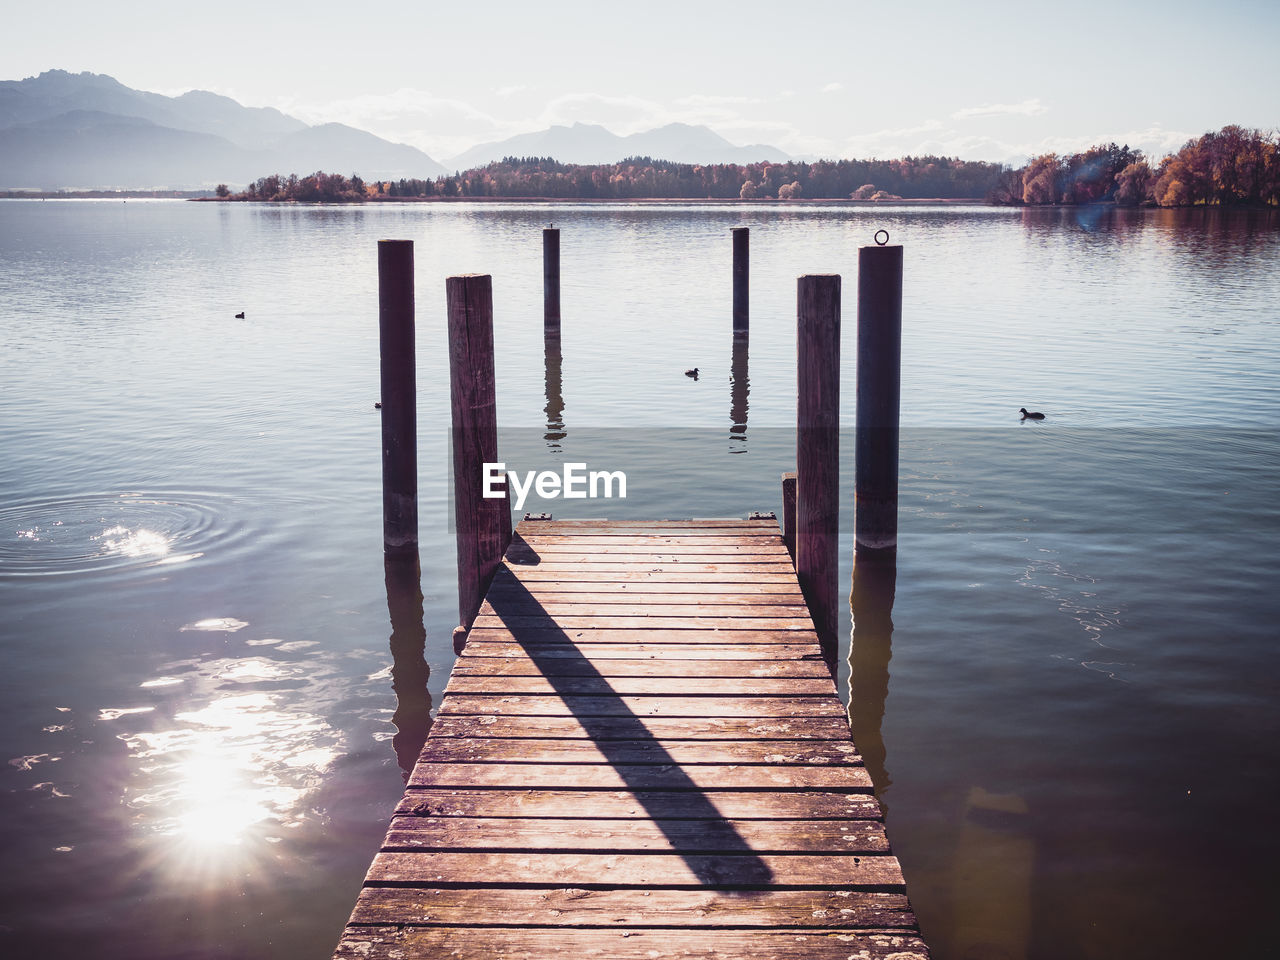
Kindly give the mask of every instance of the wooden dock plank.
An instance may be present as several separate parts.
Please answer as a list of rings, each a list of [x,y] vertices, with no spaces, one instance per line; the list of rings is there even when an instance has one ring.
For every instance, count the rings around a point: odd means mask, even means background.
[[[475,762],[506,763],[512,761],[527,761],[530,756],[547,763],[611,763],[752,764],[845,764],[861,762],[856,750],[849,740],[729,740],[679,739],[609,742],[586,738],[488,738],[481,736],[446,738],[432,746],[429,762]]]
[[[848,724],[775,520],[707,519],[688,521],[526,521],[520,525],[468,634],[433,724],[337,949],[336,957],[573,958],[839,958],[843,960],[924,960],[927,956],[866,770],[849,735]]]
[[[588,763],[501,763],[428,762],[420,759],[410,776],[408,786],[444,789],[454,787],[522,789],[616,790],[620,788],[635,790],[719,790],[784,789],[871,790],[870,776],[862,766],[731,764],[626,764],[618,762]]]
[[[651,696],[583,696],[455,695],[443,701],[437,715],[477,714],[536,717],[555,716],[599,717],[617,716],[636,717],[791,717],[812,716],[845,718],[847,714],[842,704],[834,697],[810,697],[806,698],[697,696],[675,697]]]
[[[630,928],[621,932],[582,928],[526,928],[357,926],[349,928],[334,956],[340,960],[385,960],[421,957],[482,958],[486,960],[530,960],[534,958],[570,958],[574,960],[657,960],[662,957],[689,960],[722,960],[726,958],[759,958],[765,960],[926,960],[928,950],[918,936],[900,931],[850,931],[829,932],[761,929],[689,929],[675,933],[670,929]]]
[[[709,809],[724,819],[864,819],[880,817],[879,803],[869,792],[849,793],[830,791],[718,791],[702,795],[688,792],[648,790],[609,791],[484,789],[408,789],[395,811],[399,815],[432,816],[467,816],[584,817],[653,819],[652,810],[662,819],[706,819]]]
[[[445,694],[537,695],[542,694],[566,695],[623,696],[657,695],[676,696],[688,691],[687,679],[678,677],[530,676],[508,676],[498,677],[453,675],[445,688]],[[698,692],[703,695],[734,696],[836,696],[831,678],[775,677],[758,678],[727,677],[705,677]]]
[[[905,894],[863,891],[798,889],[757,890],[744,897],[740,891],[652,889],[637,897],[632,890],[568,888],[551,889],[513,888],[502,891],[501,922],[521,927],[713,927],[790,929],[915,928],[916,919]],[[457,926],[490,921],[494,915],[494,893],[489,889],[427,887],[375,887],[362,890],[351,919],[352,924],[373,925],[394,923],[421,926]]]
[[[704,741],[754,739],[762,741],[775,740],[848,740],[848,727],[845,718],[787,718],[731,717],[727,718],[539,717],[536,724],[530,724],[528,718],[479,714],[475,715],[445,715],[437,718],[431,730],[431,738],[451,737],[559,739],[580,738],[596,741],[650,739],[656,741],[688,739]]]
[[[587,852],[679,852],[722,853],[740,850],[745,843],[753,853],[785,854],[789,853],[884,854],[889,848],[883,825],[875,821],[823,820],[678,820],[652,821],[554,818],[437,818],[399,817],[394,819],[383,846],[383,851],[461,850],[514,851],[535,850]]]

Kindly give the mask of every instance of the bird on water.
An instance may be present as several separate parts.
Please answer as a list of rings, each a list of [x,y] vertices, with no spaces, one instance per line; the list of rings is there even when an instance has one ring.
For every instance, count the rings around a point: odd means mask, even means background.
[[[695,368],[689,369],[684,372],[686,376],[691,378],[697,380],[699,376],[699,370],[696,366]]]
[[[1043,420],[1045,419],[1045,414],[1038,412],[1028,412],[1024,406],[1020,410],[1022,415],[1022,419]]]
[[[245,312],[240,312],[236,314],[235,313],[235,318],[238,319],[245,319]]]

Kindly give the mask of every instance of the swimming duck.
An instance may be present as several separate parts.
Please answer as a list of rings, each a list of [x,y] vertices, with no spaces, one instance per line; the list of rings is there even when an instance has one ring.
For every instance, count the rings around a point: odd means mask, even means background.
[[[689,369],[684,372],[686,376],[691,378],[697,380],[699,376],[699,370],[696,366],[695,368]]]
[[[235,319],[245,319],[245,312],[240,312],[236,314],[235,315]]]
[[[1045,414],[1038,412],[1028,412],[1024,406],[1020,410],[1023,419],[1041,420],[1045,419]]]

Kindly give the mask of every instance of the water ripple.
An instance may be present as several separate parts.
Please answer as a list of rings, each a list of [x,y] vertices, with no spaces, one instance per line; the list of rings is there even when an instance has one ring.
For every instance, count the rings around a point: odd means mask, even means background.
[[[214,548],[225,548],[245,535],[230,498],[208,493],[135,491],[119,493],[97,493],[36,500],[0,507],[0,578],[62,576],[181,563],[199,558]]]

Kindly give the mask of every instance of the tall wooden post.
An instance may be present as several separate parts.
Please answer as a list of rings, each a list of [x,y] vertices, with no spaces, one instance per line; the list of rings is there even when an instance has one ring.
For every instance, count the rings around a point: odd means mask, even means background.
[[[855,468],[855,553],[869,560],[876,552],[896,551],[897,533],[903,247],[899,246],[864,246],[859,251]]]
[[[383,502],[384,554],[388,558],[417,558],[418,548],[414,268],[413,242],[406,240],[380,240],[378,244],[380,366]]]
[[[796,571],[827,662],[834,674],[837,648],[838,610],[837,604],[839,486],[840,277],[836,275],[811,275],[798,278],[798,374],[796,540]]]
[[[733,265],[732,269],[733,283],[733,331],[735,335],[746,334],[749,329],[749,228],[745,227],[732,228]]]
[[[508,498],[483,498],[483,463],[498,463],[492,298],[491,276],[485,275],[466,275],[447,278],[447,298],[452,420],[455,514],[459,588],[459,610],[461,627],[470,629],[494,572],[511,540],[511,519]]]
[[[543,230],[544,315],[544,332],[549,335],[553,333],[558,337],[560,332],[561,315],[560,294],[560,232],[558,228],[549,227]]]

